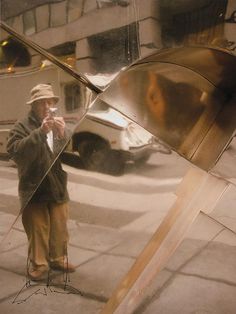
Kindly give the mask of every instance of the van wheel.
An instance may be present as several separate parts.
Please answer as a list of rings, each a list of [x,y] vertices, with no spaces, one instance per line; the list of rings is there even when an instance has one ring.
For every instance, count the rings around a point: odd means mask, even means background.
[[[121,155],[119,151],[115,151],[110,149],[109,145],[104,141],[100,139],[94,138],[88,138],[81,140],[78,144],[77,149],[79,153],[84,169],[92,171],[96,171],[108,174],[115,175],[122,175],[124,172],[125,162]]]
[[[140,166],[144,165],[149,159],[150,158],[150,154],[146,154],[148,155],[143,156],[140,158],[136,160],[135,161],[135,165]]]
[[[124,174],[125,165],[125,161],[122,155],[119,151],[111,150],[110,151],[107,156],[107,161],[105,167],[104,172],[113,175],[120,176],[120,175]]]
[[[78,144],[77,149],[84,167],[86,170],[95,171],[103,171],[107,156],[110,150],[108,144],[100,139],[92,138],[82,139]]]

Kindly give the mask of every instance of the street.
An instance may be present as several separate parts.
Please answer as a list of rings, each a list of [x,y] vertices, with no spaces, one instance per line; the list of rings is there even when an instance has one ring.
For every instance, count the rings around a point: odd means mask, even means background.
[[[188,162],[181,158],[175,153],[168,155],[157,153],[152,155],[149,161],[140,167],[130,163],[126,165],[125,172],[122,176],[114,176],[80,169],[64,164],[64,168],[68,175],[68,187],[71,201],[70,204],[70,218],[79,222],[105,226],[113,228],[119,228],[124,227],[145,213],[158,211],[159,213],[168,209],[166,207],[173,198],[172,194],[189,166]],[[1,177],[1,210],[5,212],[17,215],[19,208],[17,193],[17,171],[11,162],[1,161],[0,165]]]
[[[107,301],[108,296],[115,287],[119,280],[131,266],[137,256],[161,222],[168,209],[175,199],[174,191],[189,166],[187,162],[174,153],[167,155],[155,153],[146,164],[139,166],[132,164],[127,164],[124,175],[116,176],[83,170],[64,163],[63,167],[68,172],[68,188],[70,196],[70,209],[68,226],[70,235],[69,255],[75,265],[79,265],[80,271],[71,277],[72,286],[80,290],[87,296],[90,305],[98,301],[99,307]],[[1,207],[1,251],[0,266],[1,272],[8,274],[13,271],[14,275],[24,279],[25,273],[25,266],[27,255],[27,243],[20,217],[15,221],[19,211],[19,203],[17,189],[17,170],[12,162],[1,160],[0,165]],[[95,277],[88,280],[86,272],[93,272],[86,267],[102,267],[101,273],[108,270],[109,274],[105,281]],[[12,279],[15,283],[11,286],[11,294],[3,292],[3,300],[7,299],[12,300],[18,293],[21,285],[19,280]],[[130,244],[129,255],[125,256],[119,251],[118,244],[123,243],[127,244],[135,239],[135,244]],[[0,307],[14,313],[14,308],[4,301]],[[103,259],[102,252],[106,252],[107,258]],[[96,262],[97,258],[101,259],[102,264]],[[9,287],[9,282],[6,276],[6,286]],[[97,313],[93,310],[83,313]],[[32,297],[31,302],[27,302],[25,306],[34,301]],[[116,267],[116,274],[111,270]]]
[[[142,168],[131,164],[127,165],[123,176],[115,176],[87,171],[64,164],[63,167],[69,174],[70,216],[68,227],[70,236],[69,251],[69,259],[77,266],[77,271],[65,280],[65,275],[52,272],[50,285],[29,283],[25,279],[27,256],[27,240],[20,219],[15,222],[19,209],[17,193],[17,176],[16,169],[11,163],[4,161],[0,162],[1,184],[0,223],[1,246],[0,263],[1,287],[0,310],[6,314],[20,314],[31,313],[33,307],[36,313],[41,313],[43,305],[46,313],[63,313],[98,314],[106,303],[119,282],[123,278],[147,243],[176,199],[175,190],[190,166],[189,163],[174,153],[167,155],[156,153]],[[223,313],[234,314],[236,306],[235,301],[236,277],[235,279],[236,216],[234,208],[235,200],[235,189],[233,186],[215,208],[211,217],[201,213],[181,244],[164,269],[147,289],[135,314],[155,314],[204,313],[202,309],[212,309],[212,313]],[[213,288],[215,292],[213,296],[211,292]]]

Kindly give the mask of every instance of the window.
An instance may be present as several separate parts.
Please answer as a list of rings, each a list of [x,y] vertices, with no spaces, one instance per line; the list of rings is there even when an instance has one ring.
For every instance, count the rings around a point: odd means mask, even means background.
[[[50,53],[56,56],[63,62],[70,66],[70,67],[75,68],[76,66],[75,48],[76,46],[75,42],[66,42],[66,43],[50,48],[49,51]]]
[[[35,9],[36,18],[37,24],[37,32],[39,32],[41,31],[49,28],[49,20],[50,18],[49,5],[42,5],[44,6],[40,6],[36,8]]]
[[[75,54],[76,43],[74,42],[65,42],[65,43],[55,46],[49,49],[49,52],[56,56],[63,56]]]
[[[117,5],[124,6],[128,6],[130,1],[128,0],[97,0],[98,7],[100,8],[112,6]]]
[[[68,22],[71,22],[78,19],[82,14],[83,8],[83,0],[69,0],[68,5],[68,13],[67,11],[68,17]]]
[[[65,107],[67,112],[72,112],[78,109],[79,108],[82,101],[82,97],[80,88],[79,84],[75,83],[68,83],[70,84],[66,84],[64,88],[65,98]]]
[[[137,25],[135,23],[123,27],[112,30],[89,37],[88,40],[93,56],[96,70],[101,73],[106,73],[115,72],[120,69],[120,68],[129,64],[136,60],[138,56]]]
[[[66,10],[67,3],[68,2],[64,1],[59,3],[50,4],[51,23],[51,27],[55,27],[59,26],[64,25],[67,23],[67,8]]]
[[[20,67],[25,66],[29,66],[31,62],[31,56],[26,47],[15,39],[9,37],[9,38],[6,39],[0,42],[0,67],[1,69],[17,67],[18,66]]]
[[[23,14],[24,33],[27,35],[35,34],[36,30],[35,15],[33,9],[32,11],[28,11]]]
[[[100,73],[106,73],[115,72],[121,68],[121,67],[126,66],[134,61],[138,58],[138,32],[137,25],[135,23],[119,28],[102,33],[90,36],[88,39],[88,41],[94,60],[96,70]]]

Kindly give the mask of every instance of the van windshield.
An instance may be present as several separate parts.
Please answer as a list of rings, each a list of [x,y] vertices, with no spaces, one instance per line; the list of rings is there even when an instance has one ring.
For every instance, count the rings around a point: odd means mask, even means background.
[[[109,107],[105,102],[101,101],[96,101],[96,103],[91,107],[90,112],[99,112],[103,111],[102,112],[106,111],[106,113],[109,109]]]

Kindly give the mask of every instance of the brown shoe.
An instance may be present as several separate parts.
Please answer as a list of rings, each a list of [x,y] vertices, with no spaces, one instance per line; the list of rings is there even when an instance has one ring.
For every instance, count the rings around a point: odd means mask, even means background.
[[[48,275],[48,270],[33,269],[28,272],[28,274],[29,278],[34,281],[38,281],[47,279]]]
[[[57,262],[57,263],[55,262],[50,264],[51,269],[60,271],[67,272],[71,273],[76,271],[76,267],[75,266],[71,264],[66,262],[64,263]]]

